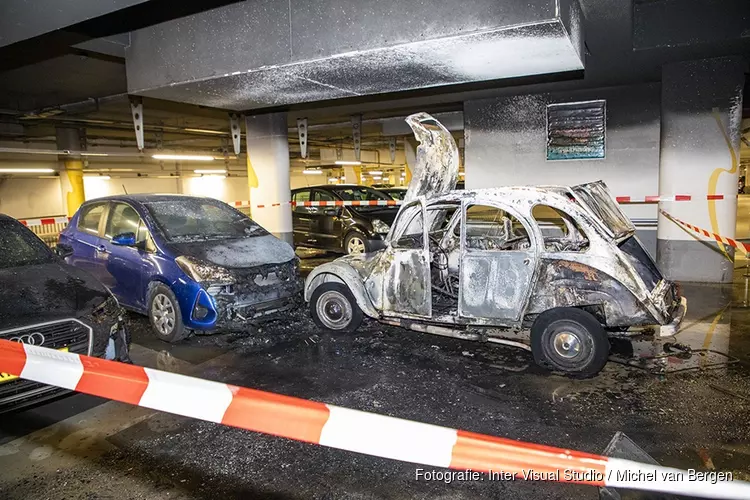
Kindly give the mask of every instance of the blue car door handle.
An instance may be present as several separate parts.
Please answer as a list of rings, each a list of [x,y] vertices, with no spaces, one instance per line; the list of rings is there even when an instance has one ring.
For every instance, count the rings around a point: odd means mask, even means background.
[[[107,249],[104,245],[100,245],[96,247],[97,252],[102,253],[109,253]]]

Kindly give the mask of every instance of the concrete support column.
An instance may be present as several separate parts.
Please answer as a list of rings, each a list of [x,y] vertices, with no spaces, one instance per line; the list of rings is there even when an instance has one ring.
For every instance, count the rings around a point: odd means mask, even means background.
[[[246,117],[248,166],[248,176],[253,219],[276,236],[292,244],[292,212],[289,204],[290,198],[290,165],[287,132],[287,113],[273,113]],[[257,206],[263,204],[263,209]]]
[[[80,156],[62,156],[63,168],[60,173],[60,180],[63,203],[68,216],[73,216],[78,209],[85,200],[85,195],[83,179],[83,163]],[[56,128],[56,140],[58,149],[74,151],[80,151],[84,149],[82,141],[82,135],[80,130],[75,128]]]
[[[358,175],[357,169],[361,172],[361,168],[356,169],[352,166],[345,166],[343,170],[345,179],[344,182],[347,184],[361,184],[361,175]]]
[[[679,219],[723,236],[733,238],[735,234],[741,116],[745,66],[740,56],[673,63],[664,66],[662,77],[661,150],[660,154],[659,195],[665,197],[683,194],[692,194],[692,201],[662,202],[659,207]],[[732,281],[734,249],[684,229],[660,214],[657,233],[657,259],[660,267],[669,279],[684,281],[728,283]],[[708,195],[724,195],[724,200],[707,200]]]

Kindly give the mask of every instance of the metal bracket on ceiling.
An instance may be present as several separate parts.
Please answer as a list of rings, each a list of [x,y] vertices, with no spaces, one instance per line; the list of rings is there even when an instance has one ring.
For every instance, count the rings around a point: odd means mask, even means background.
[[[136,137],[137,145],[138,149],[142,151],[144,147],[143,112],[142,97],[131,96],[130,99],[131,109]]]
[[[233,146],[235,155],[239,155],[241,150],[241,137],[240,116],[236,113],[230,113],[229,117],[230,119],[230,128],[232,136]]]
[[[352,115],[351,118],[353,140],[354,144],[354,148],[355,160],[360,161],[361,143],[361,131],[362,115]]]
[[[395,163],[396,151],[396,138],[394,137],[390,137],[389,140],[389,145],[390,159],[392,164]]]
[[[158,130],[154,133],[155,137],[155,145],[157,150],[162,150],[163,148],[163,130]]]
[[[298,136],[300,145],[301,153],[301,158],[307,158],[308,134],[308,118],[297,118],[297,124]]]

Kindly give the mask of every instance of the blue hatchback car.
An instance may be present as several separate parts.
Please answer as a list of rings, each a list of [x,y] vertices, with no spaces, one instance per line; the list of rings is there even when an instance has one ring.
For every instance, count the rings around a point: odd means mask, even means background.
[[[83,204],[59,237],[58,252],[65,256],[68,263],[92,273],[110,289],[124,307],[149,316],[156,337],[174,343],[186,337],[194,330],[240,329],[251,321],[269,317],[296,306],[302,286],[299,270],[299,261],[290,245],[276,238],[244,214],[216,199],[178,195],[124,195],[91,200]]]

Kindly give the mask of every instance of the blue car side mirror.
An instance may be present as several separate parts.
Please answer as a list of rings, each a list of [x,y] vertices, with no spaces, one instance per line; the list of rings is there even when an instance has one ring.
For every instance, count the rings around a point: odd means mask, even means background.
[[[127,233],[122,233],[115,236],[110,240],[113,245],[124,246],[136,246],[136,237],[135,233],[131,232],[125,232]]]

